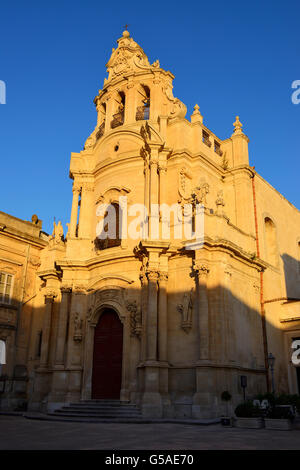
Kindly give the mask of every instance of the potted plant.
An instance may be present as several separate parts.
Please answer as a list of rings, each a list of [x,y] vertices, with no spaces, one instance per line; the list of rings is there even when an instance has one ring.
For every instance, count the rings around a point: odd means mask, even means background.
[[[228,403],[231,399],[232,398],[230,393],[227,391],[223,391],[221,395],[221,397],[222,401],[226,402],[226,416],[222,416],[221,419],[221,424],[224,426],[231,426],[231,418],[229,417],[228,408]]]
[[[252,401],[248,400],[238,405],[235,410],[235,416],[236,414],[235,422],[235,426],[241,428],[247,428],[258,429],[264,427],[264,422],[262,417],[260,408],[254,405]]]
[[[293,412],[293,406],[288,404],[284,404],[282,405],[275,405],[272,407],[270,407],[266,414],[265,421],[265,426],[267,429],[290,430],[293,428],[293,421],[295,416]]]

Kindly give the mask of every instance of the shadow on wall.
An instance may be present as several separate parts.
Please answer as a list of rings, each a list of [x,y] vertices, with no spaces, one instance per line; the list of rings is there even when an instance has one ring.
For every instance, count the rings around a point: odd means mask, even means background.
[[[283,254],[281,257],[283,261],[285,281],[286,291],[286,295],[288,299],[295,300],[300,300],[300,244],[299,246],[299,259],[296,259],[287,254]]]
[[[169,414],[176,417],[191,416],[193,403],[197,402],[207,412],[210,408],[219,417],[225,405],[220,398],[223,391],[230,391],[233,407],[243,400],[240,376],[247,376],[246,396],[250,397],[258,393],[266,393],[267,387],[261,315],[259,309],[259,293],[257,289],[250,293],[247,285],[241,286],[241,298],[233,295],[232,291],[221,285],[207,289],[208,307],[208,331],[203,331],[203,317],[202,300],[195,279],[191,277],[189,289],[176,292],[170,291],[167,296],[168,308],[167,316],[160,310],[162,290],[158,291],[157,302],[150,304],[158,306],[157,329],[153,323],[156,314],[150,318],[147,314],[147,286],[136,289],[124,281],[106,281],[106,285],[87,294],[81,291],[64,290],[60,301],[48,299],[42,310],[26,304],[21,312],[13,299],[10,306],[0,305],[0,339],[6,342],[7,364],[3,366],[0,381],[0,401],[2,409],[39,409],[46,409],[48,403],[60,403],[95,398],[95,387],[109,382],[106,378],[110,374],[120,374],[120,399],[141,405],[148,386],[146,378],[147,360],[161,361],[161,367],[152,366],[158,378],[154,386]],[[116,313],[122,327],[123,337],[113,335],[113,328],[107,322],[101,329],[99,323],[108,309]],[[122,338],[121,366],[114,369],[114,353],[118,348]],[[282,389],[277,392],[288,392],[287,368],[281,380]],[[199,363],[203,358],[203,351],[207,350],[207,364],[205,368]],[[276,328],[269,323],[267,329],[269,335]],[[284,256],[289,270],[291,260]],[[99,341],[107,345],[100,349]],[[240,299],[244,297],[250,300],[246,303]]]

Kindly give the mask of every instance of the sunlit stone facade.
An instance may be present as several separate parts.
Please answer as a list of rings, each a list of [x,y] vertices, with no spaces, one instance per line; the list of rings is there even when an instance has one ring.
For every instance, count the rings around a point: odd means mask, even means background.
[[[115,398],[138,405],[144,416],[209,418],[219,416],[226,410],[220,396],[224,390],[233,395],[229,406],[233,407],[242,400],[241,376],[247,376],[247,396],[266,391],[271,381],[266,365],[269,352],[275,355],[275,382],[277,391],[298,393],[300,380],[296,368],[291,362],[291,341],[300,336],[300,212],[249,166],[248,141],[239,118],[235,119],[232,135],[223,141],[206,127],[198,105],[188,120],[186,107],[172,92],[174,76],[161,68],[158,60],[151,65],[143,50],[125,30],[107,64],[108,77],[94,101],[98,116],[96,126],[80,152],[71,154],[70,176],[73,180],[73,197],[68,232],[64,237],[61,225],[55,225],[52,236],[43,235],[36,219],[32,223],[19,221],[17,227],[10,216],[0,213],[0,271],[14,275],[14,287],[10,289],[11,302],[10,310],[4,297],[0,309],[0,339],[7,342],[7,364],[2,366],[1,395],[2,407],[16,408],[26,403],[31,410],[52,410],[66,403],[93,398]],[[96,229],[99,219],[96,211],[99,204],[114,204],[120,211],[119,224],[124,229],[124,196],[128,205],[141,204],[149,213],[149,226],[158,226],[158,236],[98,241]],[[175,220],[170,219],[170,239],[160,238],[164,216],[151,210],[153,204],[203,205],[204,209],[204,246],[197,249],[185,249],[191,239],[174,237]],[[135,218],[128,215],[128,225]]]

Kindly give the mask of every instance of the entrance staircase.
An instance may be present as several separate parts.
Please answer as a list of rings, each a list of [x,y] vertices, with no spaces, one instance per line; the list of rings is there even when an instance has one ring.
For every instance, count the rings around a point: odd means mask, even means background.
[[[96,399],[92,400],[84,400],[75,403],[71,403],[51,412],[48,412],[48,416],[57,419],[64,421],[100,422],[113,422],[134,423],[145,422],[139,409],[133,404],[122,403],[118,400],[105,400]]]

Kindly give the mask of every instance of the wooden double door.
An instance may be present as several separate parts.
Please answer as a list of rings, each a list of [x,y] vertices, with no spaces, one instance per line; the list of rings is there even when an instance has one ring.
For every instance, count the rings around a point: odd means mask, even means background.
[[[122,376],[122,361],[123,339],[123,326],[116,312],[111,309],[106,309],[101,315],[95,329],[94,340],[93,366],[92,381],[92,399],[119,399],[120,395]]]

